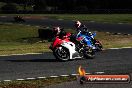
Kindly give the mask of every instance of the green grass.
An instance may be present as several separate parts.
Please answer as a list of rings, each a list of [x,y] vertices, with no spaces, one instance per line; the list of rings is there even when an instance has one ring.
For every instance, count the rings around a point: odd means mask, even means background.
[[[22,5],[17,4],[15,3],[11,3],[16,6],[17,10],[24,10],[24,6]],[[30,5],[26,6],[26,10],[33,10],[32,6],[31,5],[29,6]],[[0,2],[0,9],[5,5],[8,3]]]
[[[0,24],[0,55],[18,54],[29,53],[39,53],[46,52],[50,52],[52,51],[48,48],[51,42],[42,42],[38,37],[38,28],[34,26],[27,26],[15,24]],[[106,48],[125,47],[132,47],[132,35],[115,35],[109,34],[102,32],[97,32],[97,34],[96,38],[101,41],[103,46],[106,50]],[[65,31],[74,32],[73,30],[69,29],[68,29]]]
[[[56,19],[61,19],[70,20],[74,20],[89,21],[104,22],[116,23],[120,22],[127,23],[132,23],[132,14],[67,14],[61,15],[62,14],[58,15],[50,15],[49,17]]]
[[[27,53],[33,53],[38,52],[36,53],[40,52],[51,51],[48,48],[49,44],[48,42],[44,43],[37,43],[41,40],[38,37],[38,28],[37,28],[34,26],[26,26],[15,24],[0,24],[0,54],[12,54]]]
[[[50,52],[50,50],[48,48],[50,44],[48,43],[36,43],[30,44],[16,43],[8,43],[10,44],[2,43],[4,44],[0,44],[0,55],[4,55],[17,54],[32,53],[37,53]]]
[[[102,22],[117,23],[121,22],[124,23],[132,23],[132,14],[20,14],[19,15],[26,16],[36,16],[49,18],[56,19],[72,20],[76,20],[87,21],[91,21]],[[18,15],[18,14],[2,14],[0,15],[4,15],[11,16],[12,15],[13,16]]]
[[[0,42],[13,42],[11,41],[15,42],[20,41],[20,40],[26,38],[24,39],[29,38],[36,37],[39,35],[37,33],[37,29],[35,27],[31,26],[31,27],[21,25],[17,25],[13,24],[15,25],[5,24],[7,25],[3,24],[0,24]]]
[[[0,88],[2,87],[3,88],[43,88],[47,86],[53,85],[65,82],[68,82],[76,80],[76,77],[70,76],[72,77],[66,77],[52,78],[41,79],[33,80],[19,81],[4,82],[1,82],[0,84]]]
[[[114,48],[127,47],[132,47],[132,35],[114,35],[111,33],[108,34],[103,32],[97,32],[97,34],[96,39],[100,40],[102,44],[105,49],[110,48]]]

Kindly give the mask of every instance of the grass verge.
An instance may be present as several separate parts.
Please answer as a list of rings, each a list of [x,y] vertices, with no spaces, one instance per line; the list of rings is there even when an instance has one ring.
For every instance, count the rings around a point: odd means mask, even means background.
[[[132,14],[63,14],[65,15],[59,14],[61,15],[49,15],[49,17],[56,19],[72,20],[75,20],[88,21],[103,22],[116,23],[120,23],[118,22],[125,23],[132,23]]]
[[[18,54],[29,53],[39,53],[46,52],[50,52],[52,51],[48,49],[50,48],[48,48],[51,42],[38,42],[41,41],[38,37],[38,28],[34,26],[26,26],[15,24],[0,24],[0,55]],[[111,34],[108,34],[104,32],[96,32],[97,34],[96,39],[97,39],[101,41],[103,46],[105,49],[110,48],[115,48],[119,47],[117,48],[124,47],[132,47],[132,35],[114,35],[110,33]],[[67,29],[66,31],[73,32],[71,29]]]
[[[89,21],[103,22],[116,23],[132,23],[132,14],[0,14],[0,16],[4,16],[2,15],[7,16],[13,16],[20,15],[26,17],[26,16],[30,17],[34,18],[32,17],[37,18],[35,17],[42,18],[46,18],[59,19],[70,20],[74,20]]]
[[[69,77],[65,77],[53,78],[49,78],[41,79],[33,80],[19,81],[4,82],[1,82],[0,84],[0,88],[43,88],[47,86],[50,86],[51,84],[54,85],[64,82],[68,82],[73,81],[77,79],[75,76],[71,76]]]
[[[112,33],[98,32],[97,33],[96,39],[99,39],[102,43],[102,44],[105,49],[110,48],[115,48],[128,47],[132,47],[132,35],[116,35]]]
[[[48,48],[44,48],[49,46],[49,43],[48,42],[44,43],[37,43],[41,40],[38,37],[38,28],[34,26],[26,26],[15,24],[0,24],[0,55],[11,54],[29,53],[39,52],[48,51],[50,50]]]

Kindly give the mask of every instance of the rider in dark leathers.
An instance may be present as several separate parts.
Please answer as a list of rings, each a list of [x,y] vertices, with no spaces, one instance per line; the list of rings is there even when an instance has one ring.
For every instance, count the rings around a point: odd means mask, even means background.
[[[61,39],[65,37],[67,33],[65,32],[63,28],[58,27],[54,27],[53,30],[53,34],[55,38],[57,36]]]
[[[77,40],[74,40],[78,38],[78,33],[81,32],[83,34],[91,37],[92,33],[88,31],[90,30],[89,29],[79,21],[75,21],[74,25],[76,29],[76,31],[75,35],[74,35],[70,38],[75,41]],[[95,43],[95,39],[93,38],[91,38],[91,40],[94,44]]]
[[[63,39],[67,37],[67,33],[65,32],[63,28],[57,27],[53,27],[53,30],[52,31],[54,36],[53,41],[54,39],[54,38],[59,37],[59,39]],[[48,48],[52,49],[52,43],[51,46]]]

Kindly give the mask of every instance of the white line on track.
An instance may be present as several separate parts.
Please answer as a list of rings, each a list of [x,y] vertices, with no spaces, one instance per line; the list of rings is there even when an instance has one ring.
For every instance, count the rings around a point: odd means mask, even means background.
[[[71,74],[71,76],[76,76],[80,74],[78,74]]]
[[[5,82],[9,82],[13,80],[4,80]]]
[[[45,77],[47,76],[42,76],[34,78],[30,77],[32,78],[19,79],[16,79],[16,81],[20,81],[29,80],[41,79],[52,78],[64,77],[77,76],[80,74],[71,74],[69,75],[65,75],[53,76]],[[93,72],[97,74],[102,74],[106,72]],[[2,80],[5,82],[9,82],[14,80]],[[86,75],[93,74],[91,73],[86,73]],[[1,80],[0,82],[2,82]]]
[[[18,81],[24,81],[26,79],[15,79]]]
[[[111,32],[106,32],[108,34]]]
[[[121,35],[121,33],[116,33],[119,35]]]
[[[101,74],[106,73],[104,72],[96,72],[94,73]]]
[[[36,77],[39,79],[45,79],[47,77]]]
[[[52,78],[56,78],[60,76],[58,76],[49,76]]]
[[[110,49],[122,49],[120,48],[107,48]]]
[[[70,75],[59,75],[62,77],[68,77]]]
[[[25,78],[28,80],[32,80],[37,78]]]
[[[27,53],[23,54],[16,54],[4,55],[0,55],[1,56],[16,56],[19,55],[17,56],[22,55],[32,55],[43,54],[41,53]]]
[[[92,73],[86,73],[86,75],[90,74]]]
[[[132,48],[132,47],[121,47],[124,48]]]

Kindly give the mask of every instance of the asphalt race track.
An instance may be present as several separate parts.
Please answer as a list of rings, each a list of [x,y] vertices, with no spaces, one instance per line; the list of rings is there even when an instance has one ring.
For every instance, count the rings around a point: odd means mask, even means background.
[[[1,56],[0,59],[0,81],[5,80],[13,80],[22,78],[33,77],[47,76],[56,75],[62,75],[73,74],[77,74],[77,70],[80,65],[82,65],[85,69],[87,73],[93,73],[93,74],[97,72],[104,72],[107,74],[121,74],[132,73],[132,58],[131,60],[132,54],[131,55],[132,49],[119,49],[117,50],[105,50],[101,52],[96,53],[96,57],[94,59],[80,60],[76,60],[65,62],[60,62],[56,61],[52,54],[53,53],[46,53],[38,55],[28,55],[10,56]]]

